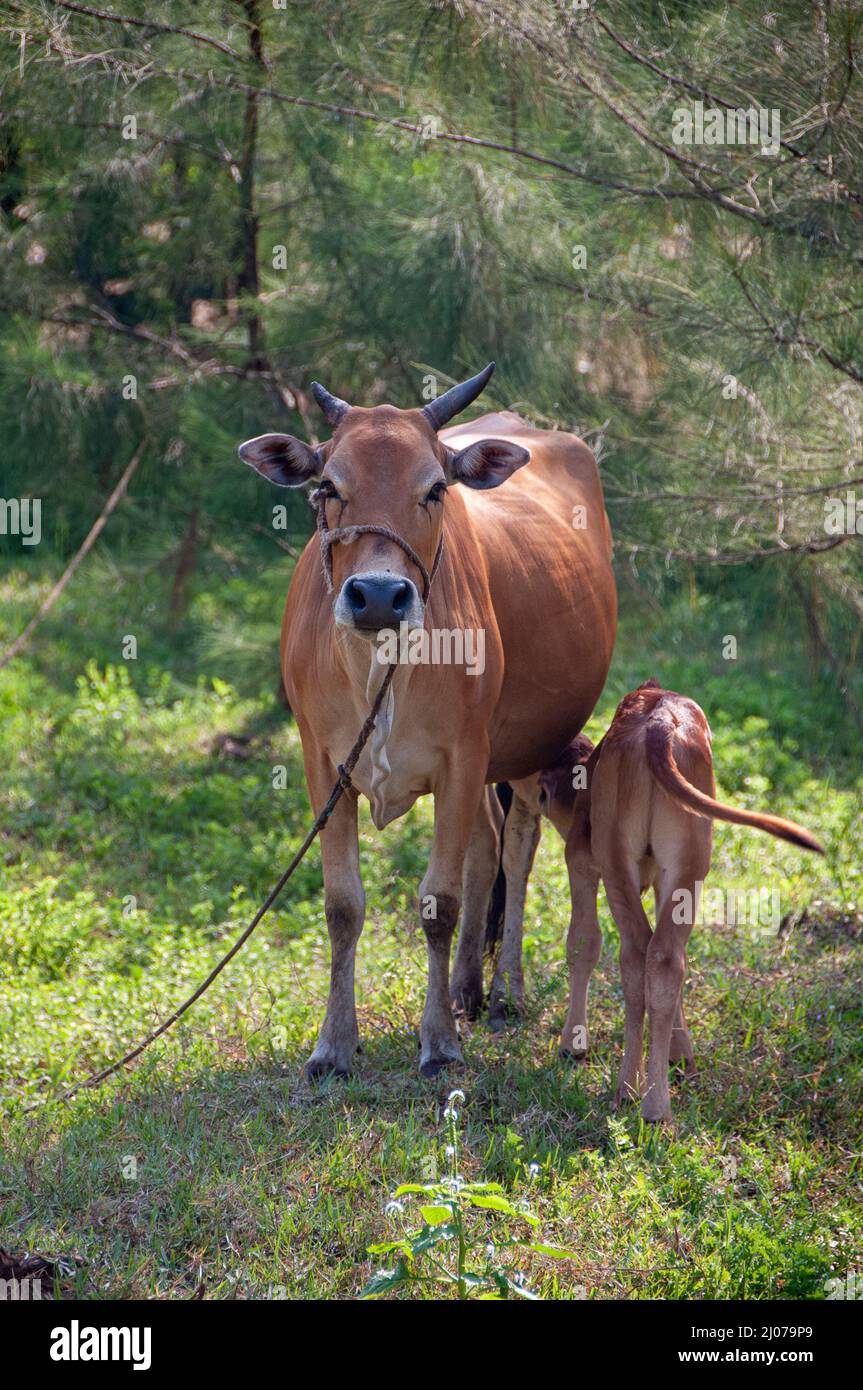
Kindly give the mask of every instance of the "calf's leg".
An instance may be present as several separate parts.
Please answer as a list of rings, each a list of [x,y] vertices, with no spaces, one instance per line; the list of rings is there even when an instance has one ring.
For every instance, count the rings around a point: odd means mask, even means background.
[[[613,862],[605,872],[604,879],[608,900],[620,935],[620,965],[625,1004],[625,1028],[624,1055],[616,1090],[617,1104],[641,1095],[644,1033],[645,993],[645,961],[651,940],[651,929],[641,901],[639,868],[637,864],[622,857]]]
[[[587,1001],[589,981],[601,953],[601,938],[597,910],[598,874],[590,859],[589,843],[575,825],[567,842],[566,853],[571,895],[571,919],[567,937],[567,956],[570,995],[568,1011],[561,1035],[559,1050],[561,1055],[581,1059],[586,1056],[589,1045],[587,1018]]]
[[[696,1069],[692,1040],[683,1009],[683,988],[682,988],[673,1025],[669,1053],[669,1060],[670,1064],[684,1063],[684,1074],[688,1077],[694,1076]],[[686,960],[684,956],[684,976],[686,967]]]
[[[683,1056],[688,1076],[694,1071],[693,1049],[682,1008],[682,991],[686,968],[687,944],[698,913],[701,889],[709,871],[712,841],[712,822],[679,812],[654,828],[652,841],[659,868],[655,879],[657,926],[647,954],[646,973],[646,999],[650,1029],[650,1049],[647,1084],[641,1111],[645,1119],[664,1122],[671,1118],[668,1069],[670,1056]]]
[[[685,970],[685,944],[692,926],[674,923],[670,912],[658,911],[657,927],[647,952],[645,975],[645,994],[650,1036],[647,1082],[641,1112],[646,1120],[658,1122],[671,1120],[671,1110],[668,1071],[672,1029],[678,1011]]]

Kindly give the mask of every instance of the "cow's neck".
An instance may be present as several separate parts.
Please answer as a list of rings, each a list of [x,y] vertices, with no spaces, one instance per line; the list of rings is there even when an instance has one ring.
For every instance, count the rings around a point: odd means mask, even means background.
[[[374,823],[380,828],[388,822],[388,782],[392,771],[387,747],[395,715],[397,700],[403,696],[405,686],[413,668],[401,665],[397,668],[393,682],[380,710],[367,749],[371,765],[371,783],[369,799]],[[376,645],[334,629],[334,651],[336,659],[362,704],[369,708],[373,704],[388,669],[387,665],[378,662]]]
[[[378,668],[381,680],[386,672],[386,666],[378,663],[376,659],[376,647],[372,642],[359,637],[347,630],[341,629],[334,624],[332,631],[332,644],[334,663],[341,671],[356,695],[365,700],[372,669]]]

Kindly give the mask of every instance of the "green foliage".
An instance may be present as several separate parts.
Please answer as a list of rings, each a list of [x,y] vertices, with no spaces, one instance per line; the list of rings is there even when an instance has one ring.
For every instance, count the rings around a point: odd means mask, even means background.
[[[570,1258],[570,1252],[521,1236],[521,1226],[538,1227],[538,1219],[523,1202],[517,1206],[508,1198],[499,1182],[466,1182],[459,1174],[459,1102],[465,1102],[464,1092],[457,1090],[449,1094],[444,1112],[447,1129],[446,1159],[450,1170],[447,1179],[422,1183],[401,1183],[387,1207],[388,1216],[397,1217],[404,1213],[404,1199],[423,1198],[419,1211],[423,1224],[419,1229],[404,1232],[403,1237],[369,1246],[370,1256],[389,1256],[394,1265],[375,1270],[359,1297],[378,1298],[400,1291],[409,1291],[410,1285],[438,1285],[442,1297],[449,1288],[462,1302],[472,1297],[496,1301],[514,1296],[533,1300],[536,1296],[527,1288],[523,1275],[511,1263],[522,1249],[554,1258]],[[493,1213],[497,1220],[492,1224],[487,1220]]]

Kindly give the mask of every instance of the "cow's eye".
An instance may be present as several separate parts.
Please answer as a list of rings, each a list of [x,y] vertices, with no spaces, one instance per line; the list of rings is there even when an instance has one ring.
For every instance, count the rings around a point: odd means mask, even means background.
[[[447,489],[447,484],[443,481],[438,481],[430,490],[424,499],[424,504],[441,502]]]
[[[332,499],[342,502],[342,498],[330,480],[326,478],[322,478],[316,491],[317,498],[322,498],[327,500]]]

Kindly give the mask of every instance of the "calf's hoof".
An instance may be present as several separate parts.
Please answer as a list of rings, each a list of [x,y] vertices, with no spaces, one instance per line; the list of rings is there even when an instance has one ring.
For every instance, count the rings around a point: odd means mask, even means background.
[[[678,1058],[670,1058],[670,1067],[675,1068],[679,1068],[684,1080],[692,1080],[697,1074],[697,1067],[694,1058],[682,1056]]]
[[[659,1126],[670,1126],[674,1123],[670,1107],[663,1109],[659,1107],[647,1107],[642,1104],[642,1119],[647,1123]]]
[[[582,1063],[587,1061],[588,1057],[588,1052],[587,1048],[578,1050],[571,1047],[564,1043],[560,1043],[558,1050],[558,1054],[561,1060],[569,1062]]]
[[[657,1124],[666,1124],[671,1123],[672,1119],[670,1096],[660,1090],[650,1089],[643,1099],[641,1109],[642,1118],[648,1123]]]
[[[640,1100],[642,1095],[641,1084],[638,1080],[633,1084],[630,1080],[620,1079],[616,1087],[613,1100],[614,1108],[621,1108]]]

